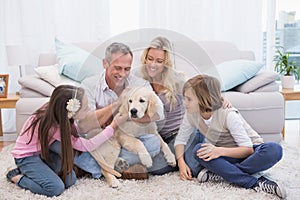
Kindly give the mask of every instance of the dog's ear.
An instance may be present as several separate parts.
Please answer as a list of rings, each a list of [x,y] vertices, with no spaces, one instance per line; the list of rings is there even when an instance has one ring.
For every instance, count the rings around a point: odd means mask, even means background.
[[[157,98],[159,98],[154,95],[156,95],[154,92],[149,95],[149,100],[147,109],[147,113],[150,118],[152,118],[155,113],[157,113]]]

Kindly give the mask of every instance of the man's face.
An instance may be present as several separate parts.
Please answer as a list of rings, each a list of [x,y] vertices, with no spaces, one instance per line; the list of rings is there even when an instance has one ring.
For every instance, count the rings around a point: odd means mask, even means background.
[[[109,63],[105,60],[103,60],[103,65],[106,70],[105,78],[110,89],[114,90],[118,87],[123,87],[125,82],[128,77],[130,73],[132,61],[132,57],[129,53],[125,55],[120,53],[117,53],[112,55],[112,59],[111,63]]]

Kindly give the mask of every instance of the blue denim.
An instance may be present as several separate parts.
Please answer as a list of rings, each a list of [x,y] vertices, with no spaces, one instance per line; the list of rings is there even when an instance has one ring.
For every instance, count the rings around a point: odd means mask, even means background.
[[[204,136],[198,131],[200,130],[195,129],[195,131],[191,136],[188,142],[185,146],[185,161],[186,163],[189,167],[193,175],[194,176],[195,176],[199,173],[202,168],[198,161],[194,158],[193,153],[193,149],[195,146],[197,144],[204,141]],[[160,152],[158,155],[153,158],[153,166],[147,170],[153,175],[162,175],[166,173],[174,171],[178,171],[178,166],[174,167],[169,166],[165,160],[163,152]],[[175,137],[167,143],[173,153],[175,154],[174,141],[175,143]]]
[[[165,174],[169,172],[176,171],[178,171],[178,167],[177,166],[173,167],[167,164],[166,160],[162,151],[160,151],[158,155],[156,155],[153,159],[153,163],[152,167],[147,169],[147,171],[153,175],[161,175]],[[171,151],[175,154],[174,144],[175,140],[175,137],[167,143]]]
[[[239,159],[227,157],[221,157],[214,159],[210,161],[204,161],[197,156],[197,150],[201,148],[201,143],[196,145],[194,149],[194,157],[202,166],[206,168],[210,171],[221,176],[225,180],[229,182],[245,188],[251,188],[257,181],[257,177],[254,176],[254,174],[268,169],[275,165],[282,157],[282,147],[277,143],[273,142],[269,142],[258,145],[253,145],[254,152],[253,154],[244,159]]]
[[[60,195],[65,189],[75,184],[76,180],[77,180],[75,172],[73,170],[71,175],[67,175],[66,180],[62,180],[57,174],[60,170],[61,166],[61,162],[59,154],[51,151],[50,150],[49,155],[52,161],[47,163],[41,159],[40,155],[26,157],[24,158],[15,158],[15,162],[18,167],[23,175],[17,183],[18,186],[24,189],[29,190],[34,193],[37,194],[45,195],[49,197],[56,196]]]
[[[194,158],[194,152],[193,150],[195,146],[199,143],[203,143],[205,138],[200,132],[197,128],[194,133],[195,134],[192,134],[188,142],[185,146],[185,150],[184,157],[186,163],[190,169],[193,177],[197,177],[198,174],[203,168],[199,162]]]
[[[99,178],[102,176],[101,169],[101,168],[97,162],[89,152],[84,152],[80,153],[76,153],[74,156],[74,165],[91,174],[93,178]],[[62,144],[58,141],[55,141],[50,147],[50,151],[54,152],[60,155],[61,154],[61,150],[60,145]]]
[[[156,136],[152,134],[147,134],[140,137],[139,138],[143,143],[145,147],[149,153],[152,158],[158,154],[159,154],[161,146],[160,143],[160,139]],[[122,147],[121,150],[119,157],[124,159],[129,165],[130,166],[136,164],[141,163],[138,155]]]

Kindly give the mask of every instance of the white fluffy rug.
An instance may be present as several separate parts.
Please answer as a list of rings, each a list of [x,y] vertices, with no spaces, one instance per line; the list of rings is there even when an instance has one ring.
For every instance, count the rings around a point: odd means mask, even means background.
[[[80,179],[76,184],[59,196],[51,199],[80,199],[128,199],[185,199],[189,200],[194,199],[214,199],[231,199],[257,199],[277,199],[277,197],[263,192],[257,193],[251,189],[247,190],[239,187],[234,186],[225,182],[210,182],[199,184],[196,180],[192,181],[183,181],[179,180],[178,173],[176,172],[161,176],[152,176],[147,180],[140,181],[130,180],[120,180],[123,186],[118,189],[109,188],[106,184],[105,179],[95,180],[87,178]],[[265,173],[275,180],[279,180],[285,185],[288,196],[287,199],[293,200],[300,199],[300,149],[288,146],[283,142],[284,154],[284,158],[275,166]],[[44,196],[32,194],[30,191],[23,190],[11,183],[7,182],[5,174],[8,167],[15,165],[10,152],[14,145],[11,145],[4,148],[0,155],[0,199],[7,199],[11,200],[16,199],[28,200],[37,199],[50,199]]]

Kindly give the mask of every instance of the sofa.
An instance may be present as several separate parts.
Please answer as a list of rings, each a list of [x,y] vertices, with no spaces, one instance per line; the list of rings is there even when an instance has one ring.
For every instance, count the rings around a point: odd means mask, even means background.
[[[223,89],[224,96],[231,102],[233,106],[240,110],[241,114],[248,122],[264,139],[264,141],[271,141],[280,142],[282,139],[282,131],[284,124],[284,102],[283,97],[279,91],[279,86],[275,81],[278,76],[276,73],[258,68],[253,74],[238,82]],[[188,78],[196,74],[201,73],[213,74],[219,69],[230,75],[237,75],[237,78],[243,77],[237,69],[227,69],[228,65],[230,67],[242,61],[248,66],[242,66],[242,70],[247,69],[251,62],[256,62],[255,57],[253,52],[240,50],[232,43],[221,41],[203,41],[197,42],[196,47],[192,48],[191,44],[178,41],[178,43],[173,42],[174,54],[174,61],[176,70],[184,72]],[[19,133],[26,119],[37,109],[43,104],[49,100],[49,97],[56,86],[60,84],[75,84],[80,86],[80,81],[75,81],[62,74],[61,65],[61,55],[58,55],[62,49],[57,49],[56,53],[40,54],[38,65],[35,69],[35,74],[26,75],[18,80],[21,87],[20,93],[21,97],[16,106],[16,125],[17,133]],[[105,45],[99,45],[95,43],[78,43],[76,44],[70,44],[77,48],[97,56],[101,59],[104,55]],[[129,44],[134,53],[133,69],[139,65],[139,59],[142,49],[133,44]],[[224,75],[217,73],[221,81],[225,80]],[[231,76],[228,81],[231,82]]]

